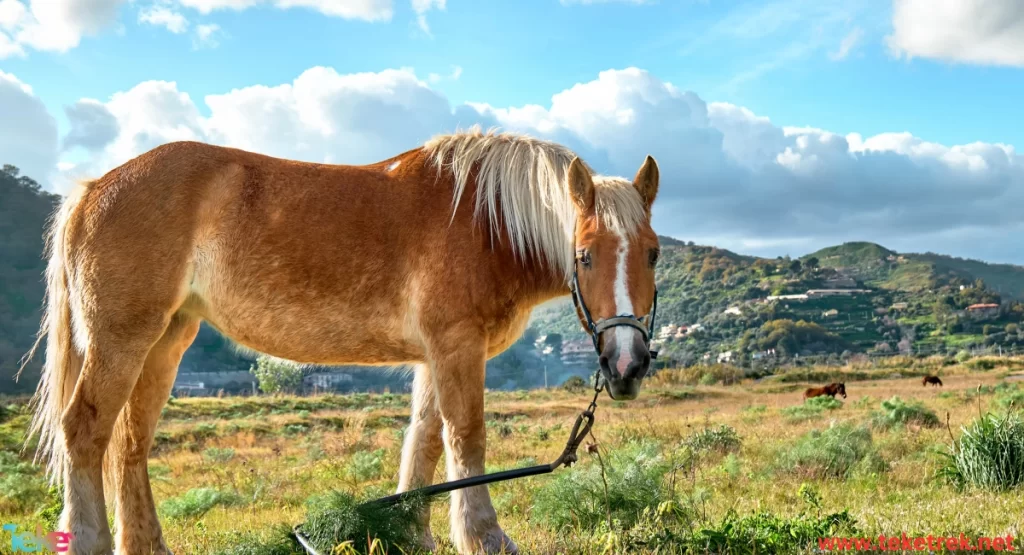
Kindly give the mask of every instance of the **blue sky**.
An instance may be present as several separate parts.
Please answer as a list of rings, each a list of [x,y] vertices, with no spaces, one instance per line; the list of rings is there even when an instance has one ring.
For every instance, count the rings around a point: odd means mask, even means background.
[[[564,5],[551,0],[451,2],[444,11],[428,13],[431,37],[419,30],[412,7],[396,3],[391,23],[382,23],[326,17],[310,9],[279,10],[270,6],[193,15],[196,24],[213,23],[224,29],[217,48],[194,49],[192,33],[173,34],[160,27],[137,23],[142,2],[120,7],[120,29],[83,39],[80,46],[66,53],[32,52],[27,57],[0,60],[0,67],[30,83],[55,114],[82,97],[103,98],[149,79],[174,81],[194,98],[259,83],[287,82],[310,66],[325,65],[346,73],[412,66],[420,74],[450,74],[454,65],[463,68],[462,78],[438,85],[453,103],[484,102],[499,106],[549,103],[552,93],[591,79],[601,70],[637,66],[708,100],[740,104],[780,125],[817,127],[841,133],[904,131],[944,144],[980,141],[1024,145],[1024,108],[1012,91],[1024,91],[1024,72],[1017,68],[975,66],[923,59],[894,60],[883,42],[890,29],[891,2],[872,0],[829,23],[816,23],[803,2],[664,1],[651,5],[618,2]],[[838,51],[844,38],[858,29],[863,33],[844,60],[834,61],[828,55]],[[749,22],[753,29],[716,34],[715,25],[736,20]]]
[[[1021,155],[997,145],[1024,145],[1024,110],[1018,96],[1024,87],[1024,10],[1016,0],[984,0],[966,8],[955,0],[774,0],[750,2],[712,0],[596,1],[291,0],[307,7],[287,7],[275,0],[0,0],[0,71],[25,86],[56,125],[56,153],[41,153],[37,166],[56,184],[70,171],[98,171],[164,139],[195,138],[287,156],[357,163],[402,150],[429,134],[480,122],[551,136],[592,156],[600,170],[628,174],[634,150],[656,153],[668,179],[680,182],[656,218],[660,231],[764,254],[805,249],[875,231],[875,239],[900,249],[976,253],[979,238],[1016,232],[1020,223],[996,208],[1024,197]],[[340,106],[364,86],[344,80],[356,72],[377,75],[375,106],[402,102],[402,118],[417,113],[411,102],[448,103],[447,114],[424,116],[409,133],[368,132],[378,147],[347,156],[331,134],[307,151],[276,143],[247,141],[248,134],[224,122],[264,118],[270,109],[261,87],[298,86],[296,78],[315,67],[331,68],[337,76],[322,76],[346,93],[314,110],[339,117],[335,126],[351,125],[353,115]],[[749,223],[774,187],[792,194],[812,185],[836,192],[781,215],[774,231]],[[911,194],[941,201],[973,196],[979,205],[971,218],[955,213],[970,206],[926,206],[904,220],[923,222],[919,229],[877,223],[915,208],[887,204]],[[101,122],[70,120],[64,110],[92,98]],[[850,199],[873,194],[907,182],[907,192],[858,208]],[[1022,248],[1007,244],[982,253],[986,257],[1024,262]],[[266,124],[302,136],[310,131],[301,116]],[[73,128],[77,137],[110,128],[83,148],[61,148]],[[300,103],[333,85],[307,85],[313,92],[273,108],[305,113]],[[228,95],[220,117],[205,102],[207,95]],[[733,197],[712,198],[691,182],[700,180],[709,189],[732,190]],[[227,114],[242,96],[253,101],[244,116]],[[14,142],[0,140],[0,156],[21,156]],[[705,225],[708,210],[717,210],[729,224]],[[380,77],[385,70],[404,68],[415,78]],[[842,149],[836,166],[828,153],[811,150],[821,147]],[[633,114],[616,124],[602,110]],[[831,210],[847,221],[844,227],[821,215]],[[145,82],[174,82],[145,93]],[[802,141],[789,127],[811,127]],[[966,154],[955,145],[982,144]],[[846,189],[845,174],[862,176]],[[339,17],[338,9],[358,12],[356,17]],[[708,147],[716,152],[686,162]],[[709,156],[718,165],[700,166]]]

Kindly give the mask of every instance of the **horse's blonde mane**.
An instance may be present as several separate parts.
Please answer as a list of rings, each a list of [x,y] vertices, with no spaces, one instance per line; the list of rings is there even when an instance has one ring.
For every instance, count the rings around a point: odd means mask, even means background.
[[[574,228],[578,210],[569,193],[567,181],[568,169],[576,154],[564,146],[525,135],[492,131],[483,132],[478,126],[467,131],[434,137],[423,146],[435,167],[450,170],[454,178],[453,215],[467,187],[472,171],[476,169],[475,217],[486,216],[493,237],[502,225],[516,255],[524,258],[532,255],[548,262],[568,279],[572,272],[574,256]],[[631,235],[648,216],[640,196],[629,180],[617,177],[594,175],[596,211],[603,225]]]

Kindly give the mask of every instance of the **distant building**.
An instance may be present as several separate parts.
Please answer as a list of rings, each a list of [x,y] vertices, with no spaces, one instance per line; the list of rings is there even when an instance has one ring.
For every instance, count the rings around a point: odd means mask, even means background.
[[[226,371],[222,372],[180,372],[176,375],[172,390],[175,395],[203,396],[212,395],[219,390],[227,392],[250,392],[255,390],[257,381],[254,375],[246,371]]]
[[[730,363],[733,359],[733,351],[727,351],[718,354],[717,359],[716,359],[718,363]]]
[[[827,310],[822,313],[822,317],[827,318],[836,317],[839,313],[837,309],[831,309]]]
[[[742,309],[738,306],[733,306],[735,307],[730,307],[723,311],[723,314],[728,315],[742,316]]]
[[[688,327],[684,324],[677,325],[675,324],[669,324],[661,327],[658,333],[657,338],[662,341],[674,341],[683,339],[687,333]]]
[[[340,385],[349,383],[353,381],[353,375],[346,373],[323,372],[319,373],[310,374],[303,377],[303,386],[308,389],[319,389],[323,390],[332,389]]]
[[[999,304],[987,303],[985,304],[975,304],[967,307],[966,312],[970,317],[977,319],[983,319],[994,318],[999,315]]]
[[[907,310],[908,308],[908,303],[906,302],[897,302],[892,304],[891,308],[894,310]]]
[[[592,341],[588,339],[580,339],[582,340],[564,341],[562,345],[560,358],[565,365],[584,365],[590,363],[594,354],[594,349]]]
[[[792,294],[790,295],[775,295],[767,296],[767,300],[770,301],[786,300],[799,301],[808,300],[808,294]]]
[[[857,284],[856,280],[846,275],[840,275],[827,279],[824,283],[825,287],[830,289],[849,288],[855,288]]]
[[[870,290],[862,289],[813,289],[807,291],[806,296],[809,298],[832,296],[850,296],[858,294],[870,293]]]

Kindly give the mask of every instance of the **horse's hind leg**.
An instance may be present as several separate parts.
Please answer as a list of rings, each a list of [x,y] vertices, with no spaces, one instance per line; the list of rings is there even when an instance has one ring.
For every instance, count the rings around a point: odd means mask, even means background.
[[[419,365],[415,371],[413,384],[411,418],[403,446],[399,480],[397,491],[402,492],[429,485],[433,482],[434,473],[443,450],[443,446],[441,434],[442,424],[432,380],[432,373],[428,365]],[[430,510],[428,505],[420,516],[420,524],[423,530],[422,548],[432,551],[437,547],[429,530],[429,520]]]
[[[160,331],[147,335],[156,326],[162,329],[163,323],[146,325],[140,320],[134,334],[124,333],[125,327],[92,326],[81,373],[61,420],[69,464],[65,470],[65,507],[61,519],[61,531],[70,531],[73,535],[69,552],[76,555],[110,554],[112,541],[105,510],[102,473],[104,455],[111,438],[115,423],[135,384],[149,350]]]
[[[148,458],[157,422],[171,391],[181,358],[199,330],[199,320],[179,313],[175,315],[161,338],[149,352],[142,370],[116,428],[114,437],[108,450],[108,463],[116,488],[116,543],[119,553],[165,554],[170,552],[164,543],[153,499],[148,472]]]

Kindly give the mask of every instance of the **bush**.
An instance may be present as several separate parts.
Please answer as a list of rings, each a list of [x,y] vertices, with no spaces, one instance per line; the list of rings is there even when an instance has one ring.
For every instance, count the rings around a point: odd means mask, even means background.
[[[986,371],[994,369],[998,365],[998,361],[990,358],[980,358],[969,361],[966,365],[969,369],[980,371]]]
[[[907,402],[895,396],[881,403],[881,411],[873,414],[873,424],[880,428],[888,428],[899,425],[915,424],[925,427],[936,427],[940,425],[940,421],[936,414],[919,401],[913,401]]]
[[[795,442],[791,448],[780,453],[779,460],[781,469],[803,476],[822,479],[829,478],[844,478],[852,475],[855,471],[876,472],[885,470],[886,466],[874,449],[870,430],[862,426],[855,426],[849,423],[840,423],[831,426],[823,431],[813,430]]]
[[[209,447],[203,452],[204,458],[213,463],[220,463],[222,464],[227,462],[234,458],[235,454],[234,449],[228,448]]]
[[[322,553],[346,553],[337,547],[348,544],[357,553],[388,553],[413,548],[422,532],[419,528],[418,513],[425,508],[425,499],[414,497],[396,505],[386,506],[378,504],[361,504],[349,493],[335,491],[322,496],[311,498],[307,503],[307,521],[301,525],[301,530]]]
[[[355,481],[360,482],[366,482],[380,477],[382,473],[383,469],[384,460],[386,453],[384,449],[378,449],[374,451],[359,451],[354,454],[346,466],[346,474]]]
[[[604,460],[607,483],[607,507],[604,482],[599,461],[593,458],[587,463],[574,466],[571,470],[560,473],[537,491],[534,498],[533,513],[536,519],[554,530],[565,532],[576,529],[591,530],[606,521],[609,508],[612,517],[627,528],[635,524],[645,509],[654,511],[663,501],[670,501],[671,492],[666,491],[663,481],[671,466],[662,456],[657,445],[650,442],[630,443],[623,448],[609,453]]]
[[[969,486],[994,490],[1004,490],[1017,487],[1024,483],[1024,421],[1018,413],[1008,412],[1001,416],[989,414],[974,421],[969,428],[963,428],[959,440],[955,441],[944,464],[937,475],[961,490]]]
[[[256,378],[261,391],[272,394],[295,391],[302,385],[302,369],[292,362],[264,355],[260,355],[256,360],[256,364],[251,366],[250,371]]]
[[[688,548],[685,552],[700,553],[801,553],[810,548],[817,547],[817,539],[856,535],[856,519],[846,511],[822,516],[813,516],[803,513],[795,517],[785,518],[766,511],[739,518],[735,511],[730,511],[718,526],[701,528],[684,541]]]
[[[201,516],[217,506],[235,506],[243,504],[244,500],[237,494],[230,492],[224,492],[211,488],[200,488],[190,490],[180,497],[171,498],[160,504],[160,511],[168,518],[174,519],[193,518]]]
[[[696,454],[707,452],[723,454],[731,452],[738,451],[742,443],[741,439],[734,428],[723,424],[716,428],[706,428],[689,436],[684,440],[683,445]]]
[[[38,467],[26,461],[22,461],[15,453],[7,451],[0,451],[0,514],[11,512],[19,513],[28,510],[32,510],[47,500],[47,485]]]
[[[728,385],[738,383],[744,376],[743,370],[734,366],[723,364],[713,364],[711,365],[697,365],[681,369],[663,370],[658,372],[651,377],[651,384],[662,387],[682,385],[713,385],[717,384]]]
[[[836,410],[843,407],[843,401],[829,396],[820,396],[806,399],[804,403],[805,405],[819,408],[823,410]]]
[[[561,387],[565,390],[572,392],[578,392],[588,387],[586,380],[579,376],[571,376],[562,383]]]

